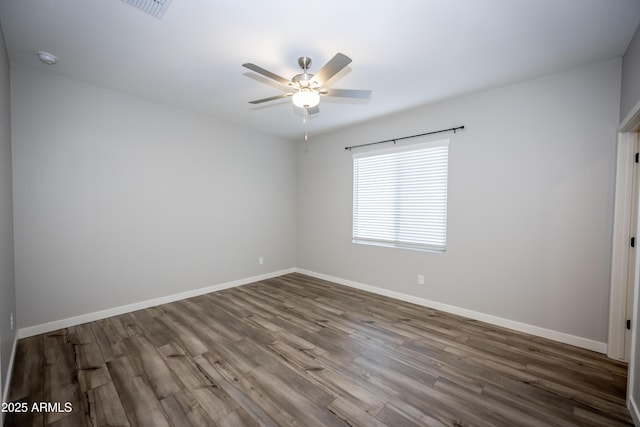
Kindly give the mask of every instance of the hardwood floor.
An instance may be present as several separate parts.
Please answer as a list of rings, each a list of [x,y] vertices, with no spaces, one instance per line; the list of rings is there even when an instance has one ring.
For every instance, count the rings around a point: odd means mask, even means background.
[[[293,274],[19,340],[9,399],[16,403],[61,402],[63,411],[7,413],[5,426],[367,426],[615,426],[632,425],[625,405],[626,365],[607,359],[604,355],[300,275]],[[72,412],[63,412],[66,401],[72,403]]]

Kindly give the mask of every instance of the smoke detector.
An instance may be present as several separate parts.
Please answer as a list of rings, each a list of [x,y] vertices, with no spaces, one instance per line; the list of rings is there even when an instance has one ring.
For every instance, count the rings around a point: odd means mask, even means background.
[[[48,65],[52,65],[56,63],[58,58],[54,55],[48,52],[42,51],[38,51],[37,54],[38,59],[43,63]]]
[[[159,19],[163,16],[166,10],[170,5],[172,0],[122,0],[126,3],[138,9]]]

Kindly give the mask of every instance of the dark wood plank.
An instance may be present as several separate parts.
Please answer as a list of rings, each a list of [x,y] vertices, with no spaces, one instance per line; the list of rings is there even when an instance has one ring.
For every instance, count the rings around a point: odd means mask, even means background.
[[[363,410],[358,401],[353,401],[349,399],[341,397],[336,397],[327,407],[336,417],[344,421],[348,425],[356,427],[383,427],[387,425],[369,413]]]
[[[174,426],[193,426],[204,427],[215,426],[216,424],[208,415],[190,392],[186,391],[168,396],[161,400],[162,405],[170,420]]]
[[[86,391],[88,402],[88,417],[90,421],[90,425],[98,427],[117,426],[130,426],[119,395],[111,381],[104,384]]]
[[[142,374],[138,373],[132,362],[130,362],[126,356],[109,362],[108,366],[114,383],[129,422],[132,427],[143,426],[170,427],[171,425],[158,397],[154,392],[149,384],[145,379]]]
[[[68,342],[60,343],[50,341],[54,344],[44,348],[44,392],[43,401],[54,403],[63,404],[68,402],[72,404],[74,411],[68,413],[61,411],[57,412],[44,412],[44,420],[45,424],[50,424],[67,417],[77,417],[78,413],[82,414],[84,406],[81,400],[81,395],[76,368],[74,345]],[[84,421],[84,417],[80,416],[80,419]]]
[[[42,400],[44,395],[44,356],[43,351],[44,339],[44,335],[39,335],[19,340],[17,347],[15,358],[15,363],[8,397],[9,401],[16,401],[29,398],[27,399],[34,401]]]
[[[9,397],[12,402],[72,402],[74,411],[12,413],[6,415],[5,426],[265,426],[488,426],[628,426],[632,423],[625,405],[627,365],[593,352],[301,275],[291,274],[19,340]]]
[[[427,420],[419,419],[415,419],[401,411],[391,404],[388,404],[378,413],[377,418],[385,424],[383,425],[398,427],[415,427],[424,425]],[[444,426],[446,425],[434,419],[428,419],[428,426]]]
[[[247,413],[252,415],[254,420],[259,420],[260,424],[271,427],[278,426],[291,426],[296,425],[296,421],[291,415],[286,412],[281,410],[260,387],[254,386],[246,377],[229,365],[223,362],[221,359],[210,353],[206,353],[196,357],[196,361],[202,370],[220,387],[240,405]]]

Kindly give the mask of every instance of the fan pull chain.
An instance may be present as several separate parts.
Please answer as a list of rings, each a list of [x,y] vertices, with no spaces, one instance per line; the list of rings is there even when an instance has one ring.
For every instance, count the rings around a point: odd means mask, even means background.
[[[303,122],[305,125],[305,129],[304,140],[307,141],[308,139],[308,109],[306,108],[304,108]]]

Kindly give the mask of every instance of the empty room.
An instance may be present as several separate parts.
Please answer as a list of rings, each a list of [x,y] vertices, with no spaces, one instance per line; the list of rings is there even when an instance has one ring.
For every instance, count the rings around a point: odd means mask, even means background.
[[[0,385],[3,426],[640,426],[640,254],[637,248],[640,201],[640,0],[425,0],[326,2],[166,0],[0,0]]]

